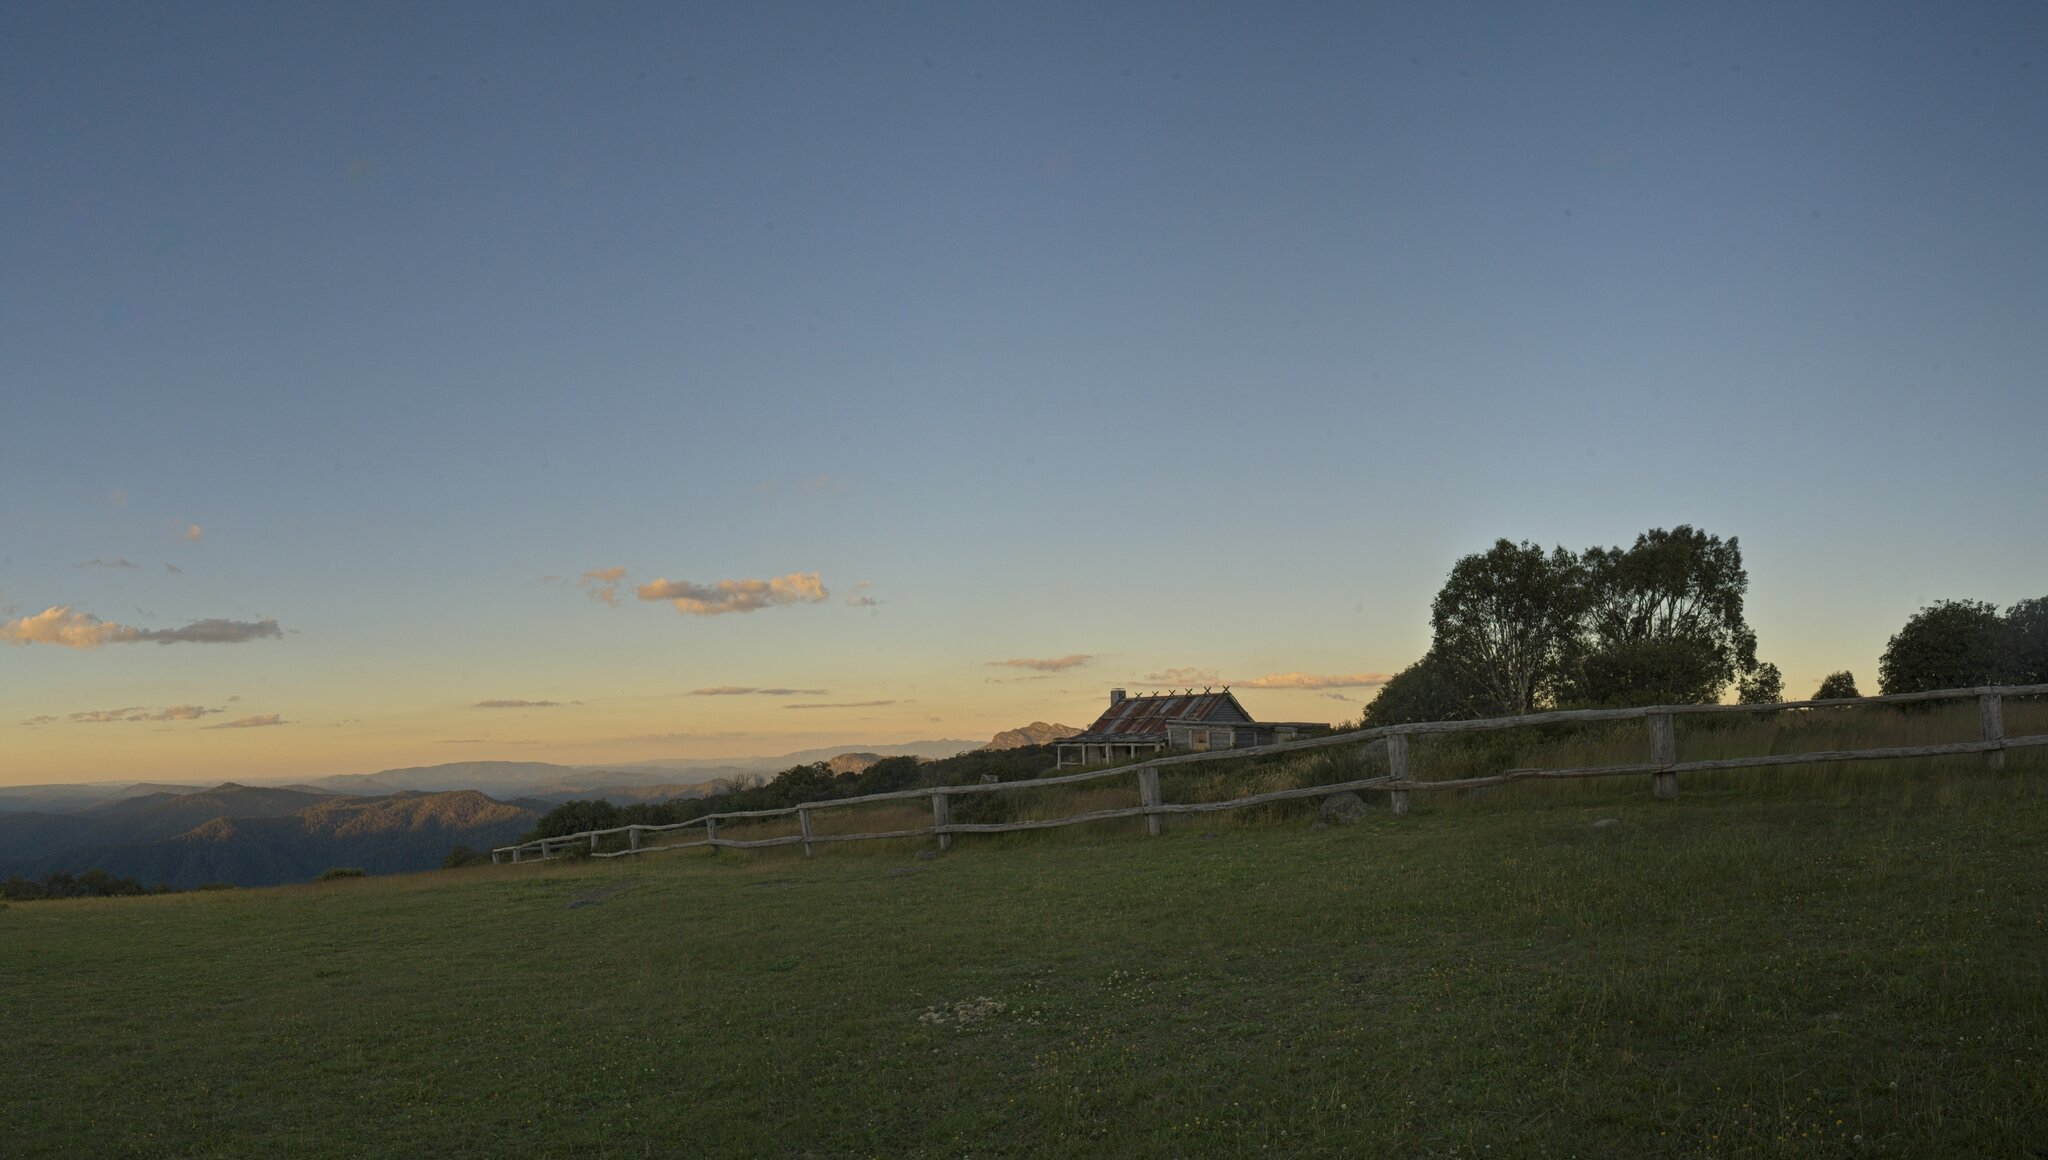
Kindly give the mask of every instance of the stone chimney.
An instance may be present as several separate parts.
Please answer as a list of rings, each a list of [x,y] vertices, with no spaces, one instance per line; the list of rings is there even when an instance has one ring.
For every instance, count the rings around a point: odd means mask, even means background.
[[[1110,706],[1113,708],[1121,704],[1126,698],[1126,691],[1121,688],[1115,688],[1110,691]]]

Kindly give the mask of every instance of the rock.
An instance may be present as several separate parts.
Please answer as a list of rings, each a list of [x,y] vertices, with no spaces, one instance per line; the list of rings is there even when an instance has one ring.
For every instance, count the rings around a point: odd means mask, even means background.
[[[1347,791],[1330,795],[1324,798],[1319,809],[1319,816],[1325,821],[1335,823],[1357,823],[1366,817],[1368,809],[1363,800],[1356,792]]]
[[[1615,826],[1619,824],[1620,819],[1609,817],[1596,820],[1591,824],[1595,828],[1605,828]]]

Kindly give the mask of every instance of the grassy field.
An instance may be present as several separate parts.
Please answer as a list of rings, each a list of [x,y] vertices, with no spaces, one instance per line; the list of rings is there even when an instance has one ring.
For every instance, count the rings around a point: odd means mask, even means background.
[[[1320,829],[1299,813],[1177,820],[1155,841],[1135,822],[982,840],[924,862],[905,844],[743,854],[705,851],[145,899],[16,904],[0,913],[0,1149],[7,1156],[1062,1156],[1066,1155],[1723,1156],[2048,1156],[2048,765],[2034,749],[1992,774],[1967,758],[1688,779],[1679,803],[1655,803],[1642,782],[1507,787],[1477,800],[1418,795],[1412,815]],[[1636,749],[1632,738],[1591,735],[1542,745]],[[1756,745],[1738,727],[1681,746]]]

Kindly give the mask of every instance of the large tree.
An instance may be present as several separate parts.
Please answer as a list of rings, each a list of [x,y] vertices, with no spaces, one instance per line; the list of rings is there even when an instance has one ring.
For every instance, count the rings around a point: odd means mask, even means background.
[[[1419,722],[1467,719],[1475,716],[1472,692],[1436,649],[1432,648],[1424,657],[1392,677],[1366,707],[1362,719],[1363,727],[1374,727]]]
[[[1579,625],[1584,603],[1584,589],[1578,557],[1561,547],[1547,553],[1531,541],[1518,545],[1501,538],[1490,551],[1458,560],[1432,606],[1433,649],[1455,683],[1470,691],[1478,715],[1508,715],[1526,712],[1548,698]]]
[[[2018,601],[2006,610],[2003,619],[2005,629],[2004,672],[2003,681],[2014,684],[2048,684],[2048,596]]]
[[[1879,663],[1880,690],[1886,695],[1941,689],[1970,687],[1999,683],[2005,674],[2010,633],[1994,604],[1972,600],[1944,600],[1920,609],[1889,641]]]
[[[1594,548],[1582,555],[1586,592],[1584,627],[1566,669],[1564,700],[1585,704],[1709,703],[1717,700],[1733,680],[1757,675],[1756,638],[1743,616],[1747,581],[1737,537],[1726,539],[1683,525],[1670,530],[1653,529],[1638,536],[1632,548]]]

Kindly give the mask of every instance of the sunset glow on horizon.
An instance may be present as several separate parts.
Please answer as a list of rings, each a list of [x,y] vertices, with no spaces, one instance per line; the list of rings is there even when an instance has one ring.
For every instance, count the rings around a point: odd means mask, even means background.
[[[18,7],[0,45],[0,782],[278,780],[482,759],[589,765],[988,738],[1037,720],[1087,726],[1113,689],[1229,686],[1259,719],[1345,722],[1429,645],[1429,603],[1454,561],[1504,538],[1582,549],[1685,523],[1741,541],[1759,650],[1798,697],[1845,667],[1871,690],[1886,638],[1926,602],[2048,596],[2048,509],[2032,470],[2048,437],[2048,165],[2035,120],[2048,101],[2048,16],[2033,10],[1729,10],[1184,12],[694,9],[180,10],[112,5]]]

